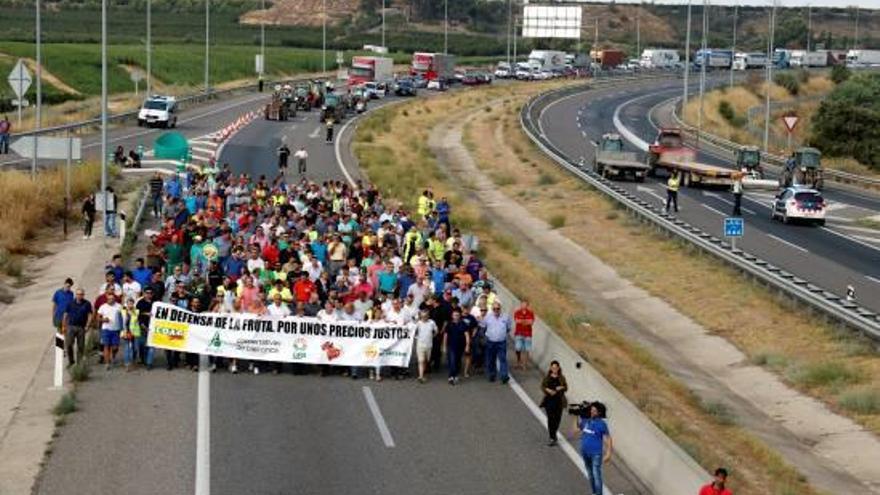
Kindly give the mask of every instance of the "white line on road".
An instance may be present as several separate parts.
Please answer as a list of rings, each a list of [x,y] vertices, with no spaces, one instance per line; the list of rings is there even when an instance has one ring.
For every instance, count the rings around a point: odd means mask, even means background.
[[[509,385],[515,394],[526,406],[533,416],[540,421],[546,430],[547,427],[547,420],[546,416],[536,404],[531,399],[514,378],[511,375]],[[560,434],[558,442],[562,450],[586,479],[589,480],[589,476],[583,463],[583,459],[567,440],[564,435]],[[603,495],[614,495],[607,486],[603,483]]]
[[[394,441],[374,396],[371,390],[368,386],[363,386],[362,388],[366,401],[378,428],[383,441],[386,447],[391,448],[395,447]]]
[[[800,251],[806,253],[810,252],[804,248],[774,235],[768,233],[767,236],[779,242],[787,245],[792,248]]]
[[[848,240],[862,246],[876,251],[880,251],[880,248],[854,238],[848,235],[841,233],[829,228],[825,227],[821,227],[821,229],[832,234]]]
[[[197,405],[197,429],[196,452],[195,495],[210,495],[210,376],[208,356],[203,354],[199,356],[198,394]]]
[[[645,193],[659,200],[661,204],[665,204],[666,199],[657,193],[656,193],[649,187],[641,186],[637,186],[637,191]]]
[[[726,216],[728,215],[715,208],[710,206],[703,203],[700,204],[705,208],[718,214],[722,216]]]
[[[309,134],[308,138],[314,139],[318,138],[322,129],[322,126],[318,125],[313,132]]]
[[[869,275],[866,275],[865,277],[870,280],[878,284],[880,284],[880,279],[874,277]]]

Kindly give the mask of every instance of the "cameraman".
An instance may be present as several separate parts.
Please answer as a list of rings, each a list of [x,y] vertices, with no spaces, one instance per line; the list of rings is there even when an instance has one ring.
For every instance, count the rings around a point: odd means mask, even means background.
[[[581,453],[584,460],[586,469],[589,475],[593,495],[603,495],[602,464],[610,460],[612,449],[612,440],[609,429],[605,420],[606,406],[600,402],[596,401],[587,406],[588,416],[579,415],[575,422],[575,431],[581,434]]]

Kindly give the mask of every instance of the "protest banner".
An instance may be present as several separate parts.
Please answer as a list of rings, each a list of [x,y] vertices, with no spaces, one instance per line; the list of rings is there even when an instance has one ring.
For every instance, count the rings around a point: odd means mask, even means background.
[[[403,326],[382,322],[338,321],[329,322],[310,317],[287,317],[281,318],[240,313],[194,313],[166,303],[154,303],[147,344],[155,348],[249,360],[348,366],[409,366],[414,336],[414,325]]]

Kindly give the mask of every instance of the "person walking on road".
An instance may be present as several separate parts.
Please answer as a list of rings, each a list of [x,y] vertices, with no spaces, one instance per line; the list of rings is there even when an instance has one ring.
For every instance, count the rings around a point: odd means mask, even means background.
[[[9,143],[12,126],[11,122],[8,120],[8,116],[4,115],[3,119],[0,122],[0,154],[9,154]]]
[[[421,310],[419,321],[416,324],[416,350],[418,366],[418,380],[421,384],[425,382],[425,374],[431,354],[434,337],[438,334],[438,329],[436,324],[433,320],[429,318],[429,310]]]
[[[120,342],[120,333],[122,329],[122,320],[121,307],[116,301],[116,295],[112,292],[108,292],[106,296],[106,302],[100,306],[97,311],[101,323],[100,342],[102,347],[103,361],[105,365],[105,369],[109,370],[117,354]]]
[[[728,475],[728,471],[722,467],[718,467],[714,473],[714,480],[710,483],[702,487],[699,492],[699,495],[733,495],[733,492],[725,487]]]
[[[514,347],[516,356],[517,368],[521,370],[526,370],[528,365],[529,356],[532,346],[532,329],[535,319],[534,314],[530,308],[528,300],[523,299],[518,309],[514,313],[515,328],[514,333]]]
[[[54,293],[52,299],[52,316],[53,326],[57,334],[63,331],[63,318],[66,310],[69,303],[74,300],[74,294],[71,288],[73,285],[73,280],[70,278],[66,278],[61,288],[57,289]]]
[[[328,118],[325,123],[326,127],[326,143],[330,145],[333,141],[334,127],[334,122],[332,118]]]
[[[303,145],[298,151],[294,153],[294,157],[297,161],[297,168],[298,174],[303,175],[307,172],[307,165],[308,153]]]
[[[667,181],[667,198],[665,207],[666,213],[669,213],[670,207],[673,206],[675,212],[679,212],[677,198],[680,185],[680,175],[676,172],[671,174]]]
[[[507,339],[511,329],[511,321],[509,317],[501,312],[501,303],[497,301],[492,306],[492,311],[482,320],[481,325],[485,328],[486,340],[485,356],[486,360],[485,367],[489,382],[494,382],[499,373],[502,384],[506,384],[509,380],[507,357]]]
[[[282,143],[277,152],[278,156],[278,164],[279,170],[282,175],[285,174],[288,167],[288,160],[291,153],[289,148],[286,143]]]
[[[575,421],[575,431],[581,435],[581,453],[590,479],[590,483],[593,495],[603,495],[602,465],[610,460],[612,449],[612,441],[609,429],[605,420],[606,409],[603,403],[597,401],[588,405],[588,416],[578,416]]]
[[[105,235],[109,237],[117,237],[118,235],[116,223],[116,206],[117,197],[112,187],[107,186],[104,196],[105,206],[105,216],[104,220],[105,228]]]
[[[96,214],[95,194],[89,194],[85,199],[82,205],[81,210],[83,218],[83,239],[90,239],[91,237]]]
[[[151,209],[153,217],[160,217],[162,213],[163,199],[164,182],[159,172],[156,172],[153,178],[150,179],[149,184],[151,199]]]
[[[77,287],[75,291],[74,298],[67,306],[62,320],[65,349],[70,367],[83,359],[85,348],[85,337],[86,329],[89,328],[92,322],[92,305],[85,297],[85,292],[83,288]]]
[[[734,179],[732,188],[734,199],[733,211],[732,215],[736,217],[742,216],[741,211],[741,205],[743,193],[742,174],[738,174]]]
[[[543,378],[541,386],[544,396],[541,402],[540,407],[544,408],[547,416],[547,424],[549,435],[549,446],[554,446],[558,443],[557,434],[561,421],[563,411],[567,404],[565,394],[567,390],[567,382],[562,372],[558,361],[555,360],[550,363],[550,367],[545,377]]]
[[[459,375],[461,368],[461,364],[463,355],[470,352],[470,337],[468,323],[461,319],[461,309],[455,308],[452,312],[451,321],[447,324],[446,329],[443,335],[443,346],[445,350],[447,359],[448,381],[450,385],[456,385],[459,381]]]

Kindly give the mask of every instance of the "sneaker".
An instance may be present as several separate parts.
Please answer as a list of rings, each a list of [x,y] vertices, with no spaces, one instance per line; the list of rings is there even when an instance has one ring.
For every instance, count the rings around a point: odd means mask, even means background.
[[[197,372],[199,371],[199,367],[197,366],[193,366],[192,369],[193,372]]]
[[[453,379],[455,385],[459,384],[459,377],[454,377],[454,381]]]
[[[253,368],[253,374],[255,375],[259,375],[260,372],[259,367],[255,366]]]
[[[423,384],[425,383],[425,379],[424,377],[420,377],[416,380],[421,384]]]
[[[455,385],[455,381],[454,377],[449,377],[448,380],[449,385]]]
[[[506,377],[501,379],[501,384],[503,385],[508,383],[509,381],[509,377]]]
[[[230,366],[229,371],[233,374],[237,374],[238,372],[237,366],[234,364]]]
[[[553,439],[551,439],[547,444],[547,446],[552,447],[557,445],[557,440]]]
[[[213,373],[215,373],[217,369],[217,368],[216,364],[212,364],[210,368],[210,371]]]

